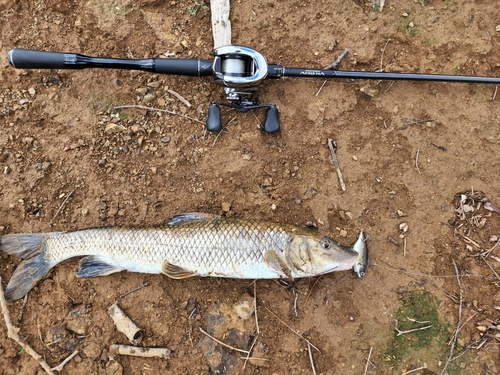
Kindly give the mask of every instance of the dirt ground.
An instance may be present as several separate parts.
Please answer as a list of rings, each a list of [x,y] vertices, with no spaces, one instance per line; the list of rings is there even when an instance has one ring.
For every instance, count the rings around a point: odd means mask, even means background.
[[[137,58],[174,56],[211,59],[213,44],[210,14],[202,1],[121,0],[0,0],[0,234],[72,230],[105,225],[153,225],[163,223],[173,214],[194,211],[299,224],[315,221],[319,232],[351,246],[362,228],[368,233],[371,264],[364,279],[346,271],[299,281],[298,316],[293,312],[294,294],[274,281],[257,281],[255,290],[260,333],[253,348],[253,356],[269,360],[247,364],[231,351],[218,347],[219,353],[231,354],[235,368],[214,367],[203,333],[215,313],[230,316],[232,307],[244,295],[254,296],[254,286],[247,280],[197,278],[175,281],[163,276],[124,272],[94,279],[76,279],[77,259],[57,265],[29,294],[27,300],[7,304],[20,335],[53,367],[78,350],[60,374],[208,374],[212,373],[281,374],[313,374],[307,344],[283,323],[305,336],[321,351],[311,350],[317,374],[417,374],[439,374],[445,366],[450,374],[499,374],[500,368],[498,331],[500,298],[500,248],[494,248],[500,236],[500,217],[487,203],[500,204],[499,172],[500,110],[495,85],[333,80],[291,79],[265,82],[258,94],[261,102],[278,104],[282,129],[278,135],[268,135],[259,130],[265,112],[234,113],[223,110],[224,133],[206,135],[203,124],[211,100],[224,101],[223,91],[212,79],[162,76],[144,72],[109,70],[18,70],[8,66],[7,51],[14,47],[83,53],[88,55]],[[259,50],[271,62],[290,67],[324,68],[336,59],[345,48],[350,50],[337,69],[352,70],[500,76],[500,10],[494,1],[423,0],[419,1],[387,0],[381,13],[374,13],[368,3],[359,0],[267,1],[238,1],[231,2],[232,42]],[[128,344],[126,337],[117,331],[106,310],[115,302],[145,331],[141,346],[171,348],[170,359],[109,356],[110,344]],[[8,336],[4,322],[0,323],[0,374],[43,374],[43,369]],[[339,162],[348,189],[342,193],[326,139],[337,140]],[[4,288],[20,260],[0,254],[0,274]],[[139,109],[112,110],[116,105],[142,105],[172,111],[194,119]],[[252,318],[246,328],[250,335],[244,348],[249,349],[257,330]],[[432,336],[424,338],[425,330],[396,334],[431,324]],[[166,90],[173,90],[192,104],[189,108]],[[120,299],[122,294],[146,283],[145,287]]]

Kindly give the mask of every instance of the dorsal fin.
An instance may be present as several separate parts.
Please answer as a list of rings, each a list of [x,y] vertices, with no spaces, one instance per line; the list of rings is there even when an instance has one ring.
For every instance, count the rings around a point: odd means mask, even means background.
[[[171,278],[176,279],[182,279],[192,277],[192,276],[196,276],[196,273],[191,271],[186,270],[183,268],[170,263],[169,261],[165,260],[162,265],[162,273]]]
[[[269,268],[270,268],[275,271],[285,274],[288,279],[293,281],[292,271],[278,255],[273,249],[267,251],[265,257],[265,261]]]
[[[184,223],[219,217],[219,216],[211,214],[192,212],[190,213],[184,213],[173,215],[168,223],[169,226],[176,226],[180,225]]]

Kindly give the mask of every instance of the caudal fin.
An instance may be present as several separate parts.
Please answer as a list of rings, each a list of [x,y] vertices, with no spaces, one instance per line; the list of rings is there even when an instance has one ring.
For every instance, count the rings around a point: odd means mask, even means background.
[[[10,255],[15,255],[23,260],[14,273],[9,282],[5,292],[5,296],[7,300],[12,301],[23,298],[33,287],[40,279],[44,277],[56,263],[45,258],[46,251],[44,246],[49,235],[43,234],[11,234],[0,237],[0,251]]]

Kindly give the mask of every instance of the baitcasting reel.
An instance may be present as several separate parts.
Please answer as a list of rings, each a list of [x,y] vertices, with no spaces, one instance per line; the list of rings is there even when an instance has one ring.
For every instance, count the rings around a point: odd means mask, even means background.
[[[278,108],[273,104],[261,104],[257,102],[251,101],[251,96],[256,92],[257,88],[268,75],[268,65],[265,57],[256,51],[246,47],[230,45],[216,49],[214,53],[213,74],[216,83],[223,86],[226,94],[227,103],[219,102],[212,102],[208,110],[208,116],[206,124],[207,130],[214,132],[220,131],[222,127],[219,105],[227,106],[241,112],[246,112],[251,109],[264,108],[268,108],[266,112],[266,118],[264,124],[264,130],[269,133],[276,133],[280,129]]]

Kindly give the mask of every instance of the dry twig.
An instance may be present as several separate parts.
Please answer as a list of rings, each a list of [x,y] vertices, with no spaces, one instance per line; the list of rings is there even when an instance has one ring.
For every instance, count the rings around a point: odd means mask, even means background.
[[[157,357],[166,359],[170,357],[171,353],[171,350],[167,348],[155,348],[141,347],[124,345],[112,344],[109,351],[111,356],[117,355],[124,355],[149,358],[152,357]]]
[[[61,204],[59,208],[54,216],[49,223],[50,224],[52,224],[61,211],[65,204],[72,195],[74,192],[75,191],[71,191],[66,197],[64,200]]]
[[[309,342],[307,342],[308,349],[309,355],[309,357],[313,373],[313,375],[314,375],[318,374],[316,372],[314,363],[311,348],[311,346]]]
[[[315,349],[319,352],[321,351],[308,340],[292,328],[286,323],[282,320],[274,313],[265,306],[263,307],[284,325],[291,330],[291,331],[304,340],[308,343]]]
[[[64,366],[75,356],[80,352],[77,350],[76,350],[62,362],[57,366],[51,369],[54,371],[58,371],[58,372],[62,371]]]
[[[205,123],[197,119],[187,116],[171,111],[152,107],[149,107],[137,105],[124,105],[122,106],[117,106],[112,109],[114,110],[119,109],[130,108],[141,109],[149,111],[155,111],[167,113],[173,115],[179,116],[202,124],[205,125]]]
[[[453,259],[453,264],[455,269],[457,281],[459,288],[459,303],[458,316],[457,327],[455,332],[453,336],[454,338],[451,343],[451,346],[449,355],[445,364],[442,370],[439,375],[443,375],[445,372],[453,356],[453,351],[454,351],[457,338],[458,331],[460,327],[461,323],[462,303],[463,298],[463,294],[461,282],[460,277],[457,266],[455,261]]]
[[[404,375],[411,374],[411,373],[421,370],[428,368],[424,366],[421,367],[417,368],[406,372],[401,375]]]
[[[415,162],[416,168],[419,174],[421,174],[421,172],[418,165],[418,161],[420,150],[420,148],[417,149],[417,150]]]
[[[118,297],[123,298],[125,298],[124,297],[141,289],[149,285],[148,284],[147,282],[142,285],[131,290],[122,294]]]
[[[304,302],[303,306],[304,308],[307,304],[309,298],[318,282],[321,278],[324,275],[319,275],[313,284],[308,293]]]
[[[43,358],[33,349],[26,343],[22,341],[18,334],[19,328],[13,326],[11,322],[10,315],[8,311],[3,289],[1,285],[2,280],[0,276],[0,304],[7,329],[7,336],[17,342],[25,351],[28,354],[36,360],[45,371],[48,375],[55,375],[51,368]]]
[[[201,332],[214,341],[232,350],[246,354],[249,354],[249,351],[241,349],[236,348],[229,345],[219,340],[212,336],[201,328],[200,326],[199,328],[200,332]]]
[[[172,90],[168,89],[167,92],[174,96],[180,101],[188,107],[190,108],[192,105],[186,99],[176,92]]]
[[[413,329],[404,331],[399,330],[397,327],[394,327],[397,332],[398,332],[397,336],[399,336],[405,334],[411,333],[417,331],[424,330],[433,327],[433,324],[427,326]]]
[[[368,355],[367,360],[365,367],[364,375],[366,375],[367,374],[368,366],[370,362],[370,358],[372,353],[372,349],[374,348],[370,347],[370,350]]]
[[[324,70],[335,70],[336,68],[344,57],[346,56],[349,51],[348,49],[344,49],[343,51],[335,61],[331,64],[324,68]]]
[[[328,146],[332,155],[332,156],[338,176],[340,183],[342,191],[346,191],[346,187],[345,183],[343,179],[342,172],[341,174],[339,163],[336,154],[337,143],[333,140],[332,139],[328,139]]]

